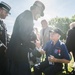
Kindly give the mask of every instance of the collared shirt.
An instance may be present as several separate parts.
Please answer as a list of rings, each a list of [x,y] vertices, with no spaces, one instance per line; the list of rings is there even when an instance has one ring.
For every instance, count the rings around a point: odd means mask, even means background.
[[[67,48],[64,43],[59,40],[54,46],[52,41],[50,41],[48,42],[44,48],[44,49],[46,52],[46,58],[47,60],[48,56],[52,55],[53,56],[56,58],[61,59],[65,59],[70,60],[70,58]]]

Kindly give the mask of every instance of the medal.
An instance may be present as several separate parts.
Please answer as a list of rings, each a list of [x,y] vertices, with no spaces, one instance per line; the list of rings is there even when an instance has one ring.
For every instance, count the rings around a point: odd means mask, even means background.
[[[58,54],[60,57],[61,53],[60,55],[61,50],[58,50]]]

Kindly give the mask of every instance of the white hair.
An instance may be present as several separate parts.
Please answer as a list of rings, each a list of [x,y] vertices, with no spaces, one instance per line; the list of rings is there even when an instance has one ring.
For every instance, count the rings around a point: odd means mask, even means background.
[[[73,23],[70,23],[70,29],[74,28],[75,26],[75,22],[71,22]]]

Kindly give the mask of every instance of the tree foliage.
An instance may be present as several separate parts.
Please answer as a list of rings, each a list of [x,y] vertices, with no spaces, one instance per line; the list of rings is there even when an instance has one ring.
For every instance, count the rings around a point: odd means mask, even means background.
[[[64,18],[58,17],[54,17],[56,18],[53,18],[49,21],[49,25],[53,27],[57,27],[61,29],[64,34],[62,37],[62,40],[64,38],[65,39],[66,38],[66,34],[69,28],[69,24],[74,20],[72,19],[70,19],[66,17]],[[75,20],[75,15],[74,18]]]

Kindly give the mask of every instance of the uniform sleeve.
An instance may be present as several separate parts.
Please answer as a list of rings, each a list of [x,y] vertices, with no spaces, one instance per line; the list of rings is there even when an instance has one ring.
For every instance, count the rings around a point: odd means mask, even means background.
[[[47,42],[45,46],[43,48],[44,51],[47,51],[49,47],[50,43],[49,45],[50,42]]]
[[[70,56],[68,52],[67,48],[65,44],[63,44],[62,47],[62,58],[65,59],[70,60]]]

